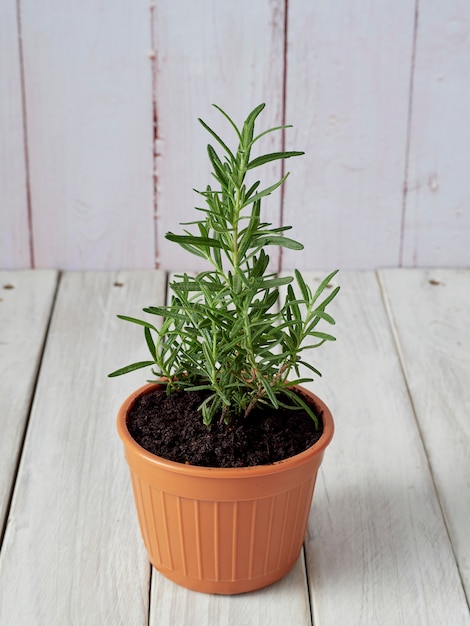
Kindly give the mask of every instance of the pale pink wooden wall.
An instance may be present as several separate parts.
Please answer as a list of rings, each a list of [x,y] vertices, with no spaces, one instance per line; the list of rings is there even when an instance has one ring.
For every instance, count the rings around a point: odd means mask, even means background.
[[[78,2],[19,0],[0,1],[0,268],[55,267],[64,269],[165,268],[195,267],[192,259],[164,240],[164,233],[193,218],[192,207],[200,201],[191,188],[205,186],[208,179],[205,150],[207,137],[196,121],[200,116],[223,132],[231,132],[210,105],[216,101],[239,121],[255,105],[265,100],[264,127],[287,122],[296,126],[285,135],[286,148],[306,150],[306,156],[286,163],[291,174],[282,199],[280,193],[266,203],[265,212],[273,223],[295,224],[293,233],[307,245],[303,253],[284,251],[281,268],[371,268],[387,266],[470,266],[470,4],[465,0],[328,1],[284,0],[153,0],[82,0]],[[266,149],[281,149],[282,135],[267,139]],[[268,182],[280,173],[278,165],[267,170]]]

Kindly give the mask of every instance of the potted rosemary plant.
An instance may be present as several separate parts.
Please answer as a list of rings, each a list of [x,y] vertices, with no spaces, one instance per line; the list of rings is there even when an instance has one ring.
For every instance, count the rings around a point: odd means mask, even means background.
[[[261,220],[261,200],[283,184],[287,176],[263,190],[258,180],[248,181],[252,171],[270,162],[304,154],[300,152],[278,152],[251,157],[252,148],[263,135],[286,127],[276,127],[255,135],[255,123],[265,104],[258,105],[249,115],[240,129],[220,107],[216,107],[231,125],[239,145],[235,151],[203,121],[199,120],[217,145],[207,147],[217,187],[198,192],[206,205],[198,209],[199,217],[181,234],[167,233],[166,238],[208,262],[208,270],[195,275],[181,274],[170,283],[171,301],[165,306],[150,306],[143,311],[158,318],[158,323],[124,315],[119,318],[142,326],[151,358],[122,368],[109,375],[114,376],[149,366],[156,378],[126,399],[118,414],[118,431],[124,443],[143,538],[153,565],[168,578],[191,589],[215,593],[237,593],[263,587],[281,578],[295,564],[304,539],[316,476],[325,449],[333,434],[333,419],[326,404],[300,384],[313,379],[302,376],[301,367],[320,374],[304,357],[305,352],[335,338],[318,327],[335,321],[326,309],[340,288],[328,288],[335,272],[330,273],[313,292],[296,269],[293,276],[278,276],[270,271],[267,248],[274,245],[299,250],[304,246],[285,235],[288,226],[275,227]]]

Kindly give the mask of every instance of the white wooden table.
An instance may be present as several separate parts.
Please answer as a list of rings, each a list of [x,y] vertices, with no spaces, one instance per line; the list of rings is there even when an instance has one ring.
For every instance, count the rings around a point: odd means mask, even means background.
[[[317,351],[312,357],[325,375],[311,387],[331,405],[336,421],[336,436],[326,455],[318,482],[304,551],[293,571],[280,583],[261,591],[239,596],[208,596],[178,588],[150,568],[138,530],[126,465],[115,429],[115,414],[123,398],[146,378],[142,372],[109,381],[105,375],[114,368],[146,355],[141,330],[116,320],[116,313],[136,314],[144,306],[164,302],[166,278],[163,272],[63,273],[52,271],[0,272],[0,524],[2,544],[0,555],[0,626],[99,626],[308,625],[319,626],[470,625],[468,599],[470,595],[470,270],[385,270],[377,272],[343,272],[339,278],[343,290],[333,305],[338,341]],[[321,275],[310,273],[312,283]]]

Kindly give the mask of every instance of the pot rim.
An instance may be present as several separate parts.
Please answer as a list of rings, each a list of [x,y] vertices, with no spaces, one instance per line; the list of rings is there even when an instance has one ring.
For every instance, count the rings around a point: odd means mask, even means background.
[[[173,472],[195,476],[216,478],[243,477],[249,478],[282,472],[286,470],[309,462],[312,457],[323,453],[333,437],[334,431],[334,424],[332,415],[330,410],[323,400],[306,388],[300,385],[294,386],[312,399],[322,409],[323,432],[318,441],[301,453],[273,463],[265,465],[250,466],[231,468],[222,468],[206,466],[199,466],[180,463],[160,457],[146,450],[131,436],[127,427],[127,413],[136,399],[154,387],[158,383],[150,382],[138,388],[125,399],[118,412],[117,425],[118,433],[126,448],[130,449],[132,453],[144,459],[148,463]]]

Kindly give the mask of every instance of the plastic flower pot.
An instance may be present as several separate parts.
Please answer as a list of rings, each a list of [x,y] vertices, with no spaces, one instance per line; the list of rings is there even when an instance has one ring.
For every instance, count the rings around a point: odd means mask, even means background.
[[[323,433],[315,444],[302,453],[270,465],[239,468],[216,468],[193,466],[166,460],[143,449],[130,435],[127,426],[128,411],[137,397],[155,388],[155,384],[147,384],[129,396],[120,409],[117,422],[119,434],[124,444],[142,536],[152,565],[167,578],[189,589],[205,593],[234,594],[259,589],[277,581],[290,571],[298,558],[305,536],[316,478],[326,447],[332,439],[334,428],[331,412],[321,399],[306,389],[300,388],[322,412]]]

